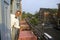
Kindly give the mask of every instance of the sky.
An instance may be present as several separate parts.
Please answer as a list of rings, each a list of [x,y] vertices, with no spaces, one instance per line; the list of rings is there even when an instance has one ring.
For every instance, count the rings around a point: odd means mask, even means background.
[[[34,14],[37,10],[38,12],[40,8],[58,8],[58,5],[56,4],[60,3],[60,0],[22,0],[22,11],[24,11],[29,12]]]

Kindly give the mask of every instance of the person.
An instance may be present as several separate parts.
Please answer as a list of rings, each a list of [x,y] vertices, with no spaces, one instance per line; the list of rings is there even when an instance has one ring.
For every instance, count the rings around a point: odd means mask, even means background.
[[[15,13],[15,15],[13,14],[11,14],[11,32],[12,40],[17,40],[18,38],[17,39],[18,35],[18,30],[20,29],[19,24],[19,19],[18,21],[19,13]]]

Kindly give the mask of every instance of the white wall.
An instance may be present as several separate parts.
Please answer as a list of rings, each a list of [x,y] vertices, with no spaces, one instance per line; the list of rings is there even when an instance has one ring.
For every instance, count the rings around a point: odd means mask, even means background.
[[[2,23],[2,19],[1,12],[1,0],[0,1],[0,25]]]
[[[1,38],[1,8],[0,9],[0,40]],[[1,4],[1,1],[0,3]],[[1,7],[1,5],[0,6]]]
[[[14,0],[13,3],[12,9],[12,13],[15,14],[18,9],[17,8],[17,3],[16,5],[17,1],[18,0]]]
[[[6,2],[3,1],[5,0],[0,0],[0,18],[1,16],[0,20],[0,24],[1,36],[1,40],[11,40],[11,36],[10,27],[10,2],[8,0],[6,4]],[[7,3],[8,3],[8,4],[7,5]]]
[[[16,1],[14,0],[13,3],[12,7],[14,7],[12,9],[12,13],[15,14],[16,12]]]
[[[0,1],[0,40],[1,40],[1,31],[2,21],[2,17],[1,14],[2,16],[1,11],[1,0]]]

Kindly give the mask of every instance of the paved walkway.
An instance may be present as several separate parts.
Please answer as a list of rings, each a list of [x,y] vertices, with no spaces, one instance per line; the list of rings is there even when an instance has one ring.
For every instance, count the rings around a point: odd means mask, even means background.
[[[20,28],[21,26],[20,31],[29,30],[30,30],[29,25],[25,22],[27,21],[24,20],[20,21]]]
[[[37,40],[37,38],[34,34],[30,29],[28,24],[27,24],[25,20],[22,20],[20,23],[20,28],[21,26],[19,36],[18,40]]]

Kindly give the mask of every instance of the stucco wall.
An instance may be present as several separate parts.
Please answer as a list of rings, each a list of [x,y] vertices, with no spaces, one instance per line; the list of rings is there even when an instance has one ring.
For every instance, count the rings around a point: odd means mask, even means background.
[[[12,8],[13,6],[12,13],[15,14],[16,10],[16,1],[14,0],[13,3]]]
[[[11,40],[11,34],[10,34],[11,32],[10,32],[10,2],[6,1],[8,4],[5,3],[4,0],[0,0],[0,16],[1,18],[0,19],[1,40]],[[7,13],[5,7],[7,7]],[[9,4],[9,5],[8,4]]]
[[[1,10],[1,0],[0,1],[0,40],[1,40],[1,31],[2,21]]]
[[[2,23],[2,19],[1,12],[1,0],[0,1],[0,25]]]
[[[0,1],[0,40],[1,38],[1,34],[2,22],[2,18],[1,7],[1,0]]]
[[[12,9],[12,13],[15,14],[18,9],[17,8],[17,0],[14,0],[13,2]]]

